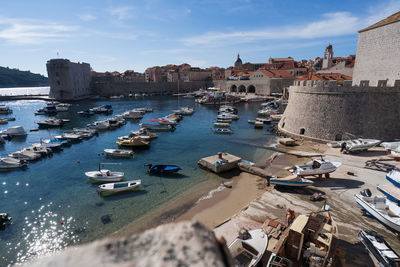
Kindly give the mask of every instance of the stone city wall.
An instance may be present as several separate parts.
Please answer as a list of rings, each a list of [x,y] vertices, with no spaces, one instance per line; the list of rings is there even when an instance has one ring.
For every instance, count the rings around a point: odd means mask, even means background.
[[[289,102],[283,116],[278,125],[278,129],[282,132],[295,137],[303,137],[320,141],[348,139],[350,134],[357,137],[370,138],[376,138],[382,140],[393,140],[400,137],[400,80],[396,80],[393,87],[386,86],[386,81],[379,81],[377,87],[370,87],[368,81],[362,81],[360,86],[351,86],[352,81],[344,81],[342,86],[336,81],[295,81],[295,85],[289,88]]]
[[[270,95],[274,93],[282,93],[284,88],[289,86],[293,84],[293,79],[287,79],[283,78],[275,79],[274,78],[270,79],[264,79],[238,80],[215,80],[214,82],[216,87],[220,88],[228,92],[250,93],[254,93],[264,95]],[[251,91],[252,87],[255,92]]]
[[[115,96],[124,95],[126,96],[130,94],[140,93],[155,94],[169,94],[178,93],[178,86],[179,88],[179,93],[183,93],[195,91],[201,88],[205,89],[211,85],[204,81],[192,82],[179,82],[179,86],[177,82],[162,82],[158,83],[146,82],[142,82],[118,81],[108,82],[101,79],[97,79],[94,77],[91,83],[92,92],[94,95],[105,96]]]

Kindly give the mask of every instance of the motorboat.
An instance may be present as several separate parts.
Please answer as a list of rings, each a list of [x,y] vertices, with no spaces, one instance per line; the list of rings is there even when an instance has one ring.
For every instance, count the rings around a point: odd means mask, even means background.
[[[23,151],[29,151],[38,154],[40,154],[42,157],[51,155],[53,153],[52,149],[46,147],[41,145],[42,144],[35,144],[30,147],[27,147],[22,150]]]
[[[137,137],[135,137],[128,139],[124,140],[120,140],[116,142],[119,147],[138,148],[148,148],[150,144],[150,142],[148,141],[146,141],[141,138]]]
[[[278,121],[282,118],[283,114],[271,114],[270,117],[271,120],[274,121]]]
[[[228,128],[215,128],[211,130],[216,134],[231,134],[232,132],[232,130]]]
[[[56,115],[58,112],[56,106],[52,104],[47,104],[44,108],[40,109],[38,109],[35,113],[35,115]]]
[[[150,131],[145,128],[142,128],[136,131],[131,131],[131,134],[134,136],[149,136],[150,139],[154,139],[159,137],[158,136],[156,133]]]
[[[61,143],[46,143],[42,141],[40,142],[42,143],[35,143],[31,145],[34,147],[38,147],[39,149],[37,150],[42,151],[43,149],[44,148],[50,150],[53,152],[57,151],[61,151],[62,149],[63,144]]]
[[[9,127],[7,130],[1,131],[2,136],[3,135],[7,135],[13,138],[16,137],[26,137],[27,135],[27,133],[22,126],[15,126],[13,127]]]
[[[192,115],[194,113],[194,109],[193,108],[185,107],[181,107],[181,108],[176,110],[172,110],[173,113],[175,114],[187,116],[188,115]]]
[[[232,119],[224,118],[217,118],[217,122],[230,123],[232,122]]]
[[[137,97],[143,96],[141,94],[137,93],[135,93],[134,96]]]
[[[269,238],[272,244],[273,240],[276,247],[273,250],[277,253],[272,253],[267,265],[268,267],[285,266],[296,266],[296,263],[304,263],[298,266],[305,266],[305,262],[309,266],[319,267],[328,266],[332,263],[335,256],[335,246],[338,236],[338,229],[334,220],[329,211],[326,210],[326,205],[323,210],[318,211],[307,214],[301,214],[294,218],[292,223],[288,227],[284,234],[276,238],[272,234]],[[281,263],[279,265],[275,263]]]
[[[380,140],[372,139],[360,139],[362,138],[358,139],[348,140],[341,142],[344,149],[344,152],[350,153],[355,152],[366,151],[370,148],[374,147],[380,144],[381,141]],[[345,145],[342,144],[344,143]]]
[[[146,113],[153,112],[153,108],[146,107],[142,107],[140,108],[136,108],[133,110],[140,111]]]
[[[71,106],[71,104],[65,103],[60,103],[55,105],[56,107],[57,112],[64,112],[68,111],[70,106]]]
[[[165,125],[147,124],[139,124],[140,126],[141,127],[146,129],[152,132],[161,132],[174,131],[176,129],[175,126],[171,125]]]
[[[64,146],[66,146],[70,145],[70,141],[67,139],[61,138],[59,139],[47,139],[41,140],[41,144],[43,145],[47,145],[47,147],[54,148],[52,147],[56,148]]]
[[[4,228],[12,223],[12,217],[9,216],[8,213],[0,213],[0,230],[4,230]]]
[[[6,118],[0,118],[0,125],[3,125],[8,123],[8,119]]]
[[[384,237],[380,235],[376,232],[371,230],[363,230],[358,233],[359,239],[371,254],[372,254],[379,264],[379,266],[389,267],[394,266],[400,266],[400,257],[390,246],[384,239]]]
[[[394,150],[400,147],[400,142],[383,142],[379,145],[385,148],[387,150]]]
[[[11,114],[13,112],[11,108],[8,106],[1,104],[0,107],[0,114]]]
[[[270,116],[274,114],[277,114],[277,110],[268,108],[264,108],[266,109],[262,109],[257,112],[258,115],[265,116]]]
[[[395,169],[390,172],[386,174],[386,179],[394,185],[399,188],[400,188],[400,170],[396,169]]]
[[[48,119],[41,121],[37,122],[37,123],[39,126],[39,128],[51,128],[62,127],[67,121],[68,120],[58,119]]]
[[[91,128],[92,129],[101,130],[105,130],[109,129],[110,126],[109,121],[105,120],[106,121],[97,121],[87,125],[87,127]]]
[[[221,105],[219,109],[219,112],[224,113],[222,112],[236,114],[238,113],[238,109],[230,105]]]
[[[65,140],[69,142],[70,143],[77,143],[81,141],[82,141],[82,137],[80,135],[73,133],[63,133],[63,134],[55,136],[54,137],[55,139],[60,140]]]
[[[264,125],[265,124],[261,121],[257,120],[254,122],[254,128],[259,129],[263,129]]]
[[[111,129],[115,129],[120,127],[125,123],[121,121],[116,118],[109,118],[111,119],[107,119],[106,122],[108,122],[109,128]]]
[[[99,113],[100,115],[100,113],[109,114],[113,113],[113,110],[111,105],[107,104],[106,105],[98,106],[99,107],[94,107],[90,109],[89,110],[95,113]]]
[[[136,190],[140,189],[141,184],[141,180],[131,180],[131,181],[112,183],[108,183],[100,185],[98,187],[99,192],[113,192],[113,193],[117,192],[121,192],[131,190]]]
[[[213,125],[215,128],[229,128],[230,126],[230,124],[228,123],[218,122],[214,122]]]
[[[217,117],[217,119],[225,119],[238,120],[239,118],[239,116],[235,114],[229,113],[220,113]]]
[[[151,119],[147,121],[152,122],[156,122],[161,125],[170,125],[174,126],[178,124],[179,123],[175,120],[168,119],[164,118],[159,118],[161,119]]]
[[[96,129],[89,129],[85,128],[79,129],[80,128],[75,128],[71,131],[75,134],[78,135],[83,139],[89,139],[93,137],[94,135],[98,135],[98,133]]]
[[[264,233],[262,229],[255,229],[248,231],[242,229],[239,235],[228,247],[233,259],[234,266],[256,266],[261,260],[267,248],[268,244],[268,236]]]
[[[271,178],[270,180],[270,184],[280,185],[281,186],[300,187],[305,187],[313,184],[313,181],[300,177],[299,177],[296,175],[291,175],[286,177],[280,178]]]
[[[256,118],[256,121],[262,122],[263,124],[267,124],[271,123],[271,119],[269,118]]]
[[[289,171],[296,175],[301,177],[310,176],[322,176],[323,174],[328,178],[329,178],[329,174],[333,172],[342,165],[341,164],[340,162],[331,162],[327,160],[321,159],[314,159],[313,161],[307,164],[303,165],[297,165],[295,166],[291,169]]]
[[[131,111],[128,111],[122,114],[122,117],[125,119],[132,119],[130,120],[142,119],[143,117],[143,116],[142,112],[134,110],[129,110]]]
[[[183,116],[182,115],[171,113],[173,114],[170,114],[162,118],[164,119],[176,121],[178,122],[183,119]]]
[[[20,150],[22,151],[12,152],[14,153],[9,153],[8,156],[19,160],[28,161],[34,161],[38,160],[43,156],[39,153],[33,152],[34,151]]]
[[[145,166],[148,166],[148,173],[151,174],[169,174],[178,172],[178,171],[183,169],[176,165],[156,165],[148,164]]]
[[[133,155],[133,151],[126,150],[114,149],[104,149],[104,151],[106,154],[106,156],[114,158],[131,158]]]
[[[6,171],[18,169],[24,168],[27,166],[25,162],[18,159],[8,157],[6,158],[0,158],[0,171]]]
[[[91,116],[95,115],[95,112],[94,112],[90,110],[86,110],[84,111],[80,111],[76,113],[83,116]]]
[[[397,202],[392,202],[389,198],[382,196],[371,196],[370,191],[365,190],[354,196],[357,203],[362,209],[365,212],[369,214],[379,221],[383,224],[396,231],[400,233],[400,208]],[[364,191],[370,192],[368,194]]]
[[[392,185],[379,185],[378,184],[377,189],[381,192],[390,200],[394,202],[400,203],[400,188],[398,188]]]
[[[97,171],[93,171],[85,172],[85,175],[94,181],[101,182],[117,182],[123,180],[124,176],[124,173],[122,172],[113,172],[109,170],[104,169],[100,169]]]

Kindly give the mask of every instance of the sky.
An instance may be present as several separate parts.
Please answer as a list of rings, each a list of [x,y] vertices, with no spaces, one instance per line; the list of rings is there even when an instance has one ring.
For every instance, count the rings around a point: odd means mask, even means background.
[[[266,63],[270,57],[292,57],[296,59],[313,59],[323,55],[326,45],[333,44],[334,56],[346,56],[356,53],[358,31],[400,10],[400,1],[386,0],[348,0],[344,1],[290,0],[171,0],[167,1],[155,0],[71,0],[67,1],[51,0],[2,0],[0,7],[0,66],[27,70],[47,76],[46,61],[53,58],[66,58],[74,62],[89,62],[94,70],[100,72],[134,70],[143,73],[147,67],[186,63],[203,68],[212,66],[227,67],[232,66],[239,52],[243,62]]]

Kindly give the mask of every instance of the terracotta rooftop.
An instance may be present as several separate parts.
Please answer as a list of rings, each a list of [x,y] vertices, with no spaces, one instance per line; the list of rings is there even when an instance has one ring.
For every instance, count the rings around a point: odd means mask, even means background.
[[[400,11],[396,13],[374,24],[366,28],[359,31],[359,33],[362,32],[377,28],[385,25],[400,21]]]
[[[293,76],[288,72],[284,70],[270,70],[260,69],[260,71],[270,78],[293,78]]]
[[[352,77],[339,73],[310,73],[312,72],[308,73],[302,77],[297,78],[296,80],[352,80]]]

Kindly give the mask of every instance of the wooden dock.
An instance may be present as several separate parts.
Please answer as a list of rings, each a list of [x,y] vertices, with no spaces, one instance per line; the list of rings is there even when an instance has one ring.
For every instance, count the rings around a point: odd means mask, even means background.
[[[207,169],[213,172],[218,173],[228,171],[238,167],[238,164],[241,160],[241,158],[228,153],[221,153],[221,152],[216,155],[211,156],[203,158],[198,161],[198,165],[203,168]]]

